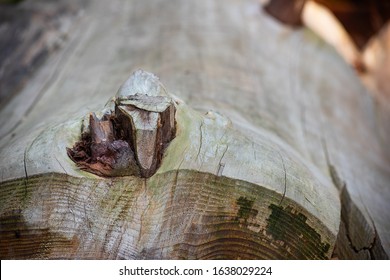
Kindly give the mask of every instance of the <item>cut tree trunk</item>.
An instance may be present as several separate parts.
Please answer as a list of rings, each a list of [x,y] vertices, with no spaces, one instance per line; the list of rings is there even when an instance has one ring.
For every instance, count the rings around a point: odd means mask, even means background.
[[[377,131],[386,125],[376,117],[376,105],[355,74],[332,49],[307,30],[298,31],[282,26],[263,13],[257,1],[184,1],[114,1],[109,6],[103,1],[90,1],[61,49],[48,58],[27,84],[0,112],[0,255],[1,259],[38,258],[95,259],[273,259],[384,258],[388,258],[390,250],[389,188],[390,174],[388,139],[378,137]],[[137,68],[152,72],[161,79],[140,70],[127,79]]]

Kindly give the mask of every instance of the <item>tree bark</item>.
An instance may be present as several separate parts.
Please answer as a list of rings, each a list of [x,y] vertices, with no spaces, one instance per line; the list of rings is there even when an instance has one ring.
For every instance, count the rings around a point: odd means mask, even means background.
[[[332,49],[307,30],[294,30],[280,25],[263,13],[257,1],[190,1],[118,1],[107,4],[103,1],[90,1],[79,21],[75,22],[65,45],[49,58],[29,81],[26,87],[0,110],[0,164],[2,180],[0,184],[0,258],[133,259],[311,259],[344,258],[387,258],[390,250],[389,187],[390,177],[388,139],[379,138],[376,132],[386,125],[375,116],[376,105],[355,74]],[[100,135],[110,135],[110,145],[117,140],[129,141],[138,168],[140,163],[139,153],[148,149],[148,139],[139,144],[130,139],[135,133],[118,140],[109,123],[98,123],[103,114],[114,112],[112,98],[131,73],[140,68],[152,72],[161,78],[149,83],[139,83],[131,79],[120,89],[148,95],[158,89],[175,102],[175,136],[164,149],[146,155],[156,155],[162,151],[161,162],[152,162],[157,170],[109,177],[94,174],[82,169],[68,156],[67,149],[82,139],[82,132],[90,129],[90,112],[97,116],[94,126]],[[161,129],[163,138],[171,130]]]

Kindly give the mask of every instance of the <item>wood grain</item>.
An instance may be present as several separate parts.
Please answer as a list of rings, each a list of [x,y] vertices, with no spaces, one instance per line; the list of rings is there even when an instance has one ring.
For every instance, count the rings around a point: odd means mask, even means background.
[[[92,259],[252,259],[320,259],[327,258],[331,252],[330,242],[335,237],[318,220],[302,208],[296,206],[295,202],[286,199],[282,207],[278,206],[280,195],[263,187],[246,182],[199,172],[181,170],[162,174],[147,180],[134,178],[108,180],[94,179],[80,180],[73,177],[54,173],[31,177],[25,190],[23,180],[10,181],[2,186],[2,202],[13,203],[16,207],[2,212],[0,253],[3,258],[71,259],[75,258]],[[29,210],[19,211],[20,204]],[[26,221],[25,211],[29,213]],[[295,209],[290,209],[288,205],[292,205]],[[311,228],[314,223],[316,229]]]
[[[355,74],[331,48],[308,30],[296,31],[280,25],[262,12],[257,1],[225,1],[223,6],[214,1],[154,1],[112,1],[110,10],[102,0],[91,2],[63,50],[47,61],[15,99],[0,111],[0,119],[9,121],[0,130],[1,206],[0,210],[2,242],[1,251],[5,258],[324,258],[330,258],[337,243],[342,242],[346,250],[367,250],[361,258],[388,258],[390,247],[389,191],[390,173],[386,139],[379,139],[377,132],[387,125],[378,119],[374,102]],[[177,128],[176,137],[167,148],[157,173],[147,180],[131,177],[105,179],[79,170],[66,154],[66,149],[78,140],[84,117],[90,112],[101,111],[130,73],[139,68],[152,72],[164,82],[164,89],[178,104],[176,114]],[[28,114],[14,113],[15,105],[36,94],[44,83],[42,94]],[[20,247],[16,241],[17,236],[27,236]],[[46,77],[54,70],[58,73],[52,80]],[[346,230],[338,230],[342,217]],[[19,124],[9,132],[10,124]]]

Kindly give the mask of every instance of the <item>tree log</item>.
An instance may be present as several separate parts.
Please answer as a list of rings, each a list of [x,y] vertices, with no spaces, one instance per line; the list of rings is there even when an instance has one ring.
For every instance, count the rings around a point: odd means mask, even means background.
[[[307,30],[293,30],[280,25],[263,13],[256,1],[225,1],[222,6],[215,1],[115,1],[108,10],[104,1],[91,1],[64,47],[46,61],[24,89],[0,111],[0,165],[2,180],[0,184],[0,255],[2,259],[27,258],[106,259],[299,259],[358,258],[388,258],[390,250],[389,190],[390,174],[387,141],[378,137],[375,131],[385,125],[375,115],[375,104],[355,74],[332,49]],[[111,175],[91,173],[69,157],[67,150],[82,139],[82,132],[89,132],[96,142],[104,138],[109,144],[121,140],[129,144],[134,156],[114,157],[114,164],[123,158],[141,171]],[[136,101],[143,115],[157,109],[162,115],[172,102],[174,109],[160,118],[173,125],[163,128],[151,138],[142,131],[138,143],[134,127],[116,135],[115,123],[101,123],[120,113],[120,106],[134,106],[134,98],[119,99],[126,105],[115,103],[124,88],[149,96],[153,92],[163,92],[168,99],[158,98],[145,105],[142,97]],[[150,71],[160,77],[146,81],[141,76],[128,74],[140,68]],[[28,110],[22,108],[10,115],[14,105],[30,98],[33,106]],[[152,132],[163,124],[151,117],[156,125],[146,126]],[[58,73],[53,79],[47,79],[47,74],[54,70]],[[45,82],[43,92],[36,95],[36,89]],[[132,120],[145,120],[129,113]],[[114,99],[116,89],[126,81]]]

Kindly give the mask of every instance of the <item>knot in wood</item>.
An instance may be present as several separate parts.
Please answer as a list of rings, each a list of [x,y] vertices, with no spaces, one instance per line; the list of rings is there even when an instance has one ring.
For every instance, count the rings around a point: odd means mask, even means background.
[[[153,175],[159,166],[163,157],[163,152],[175,135],[175,106],[173,100],[168,96],[155,75],[138,69],[125,83],[116,94],[114,110],[109,114],[105,114],[99,119],[94,113],[90,114],[88,134],[82,136],[82,140],[76,143],[72,149],[68,149],[68,154],[79,166],[88,171],[99,175],[112,176],[134,175],[147,178]]]
[[[153,74],[140,69],[134,72],[119,89],[116,95],[116,99],[119,100],[123,99],[124,100],[128,99],[130,96],[135,95],[161,96],[163,95],[166,96],[168,95],[164,87],[157,76]]]

